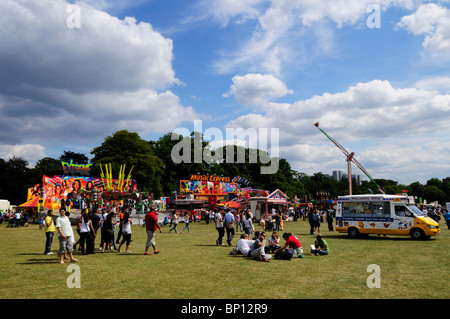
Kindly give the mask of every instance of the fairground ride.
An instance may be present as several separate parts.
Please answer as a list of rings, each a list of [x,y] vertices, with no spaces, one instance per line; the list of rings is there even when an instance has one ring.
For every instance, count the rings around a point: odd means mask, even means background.
[[[351,164],[352,162],[372,181],[377,187],[379,193],[385,194],[385,193],[382,189],[375,181],[367,171],[354,157],[354,152],[349,152],[341,145],[334,139],[330,136],[323,130],[319,127],[319,122],[316,122],[314,125],[329,139],[343,152],[346,157],[347,162],[348,166],[348,173],[349,191],[349,195],[353,195],[352,186],[352,171]]]

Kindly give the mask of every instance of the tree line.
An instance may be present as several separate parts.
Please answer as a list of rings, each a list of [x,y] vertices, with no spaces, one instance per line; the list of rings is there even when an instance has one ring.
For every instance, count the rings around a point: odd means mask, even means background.
[[[261,167],[269,165],[267,160],[261,160],[261,154],[268,157],[267,152],[234,145],[230,145],[213,150],[200,133],[194,132],[189,137],[185,137],[168,133],[155,141],[145,141],[137,133],[121,130],[105,138],[102,144],[92,149],[89,157],[85,154],[65,150],[59,158],[46,157],[38,161],[33,169],[25,159],[14,156],[8,159],[0,159],[0,199],[9,199],[12,204],[20,204],[26,201],[27,189],[42,182],[42,176],[63,175],[61,161],[71,161],[80,164],[93,163],[90,176],[100,177],[100,164],[111,164],[114,177],[118,176],[120,165],[126,164],[127,170],[133,168],[131,176],[137,181],[139,191],[152,192],[155,197],[172,195],[175,191],[179,193],[179,181],[188,179],[191,174],[199,174],[231,177],[240,176],[247,180],[249,187],[271,191],[278,189],[284,192],[293,200],[295,196],[302,201],[333,199],[340,195],[348,195],[348,179],[337,181],[327,174],[320,172],[309,175],[293,170],[287,159],[277,158],[279,170],[274,174],[261,174]],[[375,179],[378,185],[384,189],[386,194],[397,194],[406,189],[410,195],[429,202],[437,201],[442,205],[450,201],[450,179],[431,178],[424,185],[418,181],[405,186],[393,180],[383,179]],[[192,154],[181,154],[193,158],[196,150],[215,158],[216,154],[234,154],[235,159],[218,161],[185,162],[175,163],[172,159],[172,150],[183,139],[190,141],[192,147],[182,150]],[[377,186],[371,182],[363,180],[359,185],[353,180],[353,194],[377,193]],[[256,161],[250,161],[250,157],[256,150],[260,155]],[[237,161],[237,154],[245,154],[245,161]]]

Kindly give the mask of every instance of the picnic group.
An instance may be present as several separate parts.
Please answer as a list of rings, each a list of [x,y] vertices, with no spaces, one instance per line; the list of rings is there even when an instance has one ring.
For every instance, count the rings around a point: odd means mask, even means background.
[[[272,215],[266,214],[259,222],[260,231],[256,230],[253,224],[253,217],[251,211],[247,210],[241,216],[234,214],[228,209],[223,212],[218,212],[215,217],[215,224],[219,236],[215,243],[218,245],[224,245],[222,241],[225,229],[227,233],[227,242],[230,247],[235,233],[234,229],[235,224],[243,226],[244,233],[237,242],[236,247],[231,250],[230,254],[235,256],[240,255],[258,260],[264,262],[269,262],[273,255],[274,259],[289,260],[292,258],[304,258],[304,251],[299,239],[291,233],[284,232],[281,237],[285,240],[284,245],[281,246],[279,232],[283,230],[283,223],[285,216],[282,211],[272,210]],[[317,233],[314,245],[311,245],[311,255],[328,255],[329,251],[328,243]],[[320,218],[318,210],[307,210],[304,214],[310,214],[311,220],[314,221],[311,225],[311,234],[315,235],[316,230],[320,230]],[[265,229],[272,232],[268,239]],[[331,210],[328,212],[331,217]]]

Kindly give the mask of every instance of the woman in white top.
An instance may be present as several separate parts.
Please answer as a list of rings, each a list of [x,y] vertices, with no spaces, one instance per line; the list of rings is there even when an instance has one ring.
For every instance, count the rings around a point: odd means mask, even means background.
[[[186,229],[188,229],[188,233],[191,233],[190,230],[189,224],[190,220],[190,216],[188,212],[186,210],[184,213],[184,220],[185,226],[181,232],[181,233]]]
[[[178,215],[175,210],[175,212],[173,212],[172,217],[172,222],[174,226],[169,230],[169,234],[172,230],[175,230],[175,233],[178,233],[177,228],[178,224],[178,220],[179,216]]]
[[[271,253],[275,252],[277,250],[281,247],[279,244],[280,243],[280,239],[278,235],[278,232],[274,231],[276,232],[273,232],[271,237],[269,239],[269,248]]]
[[[92,235],[95,237],[95,232],[93,228],[92,223],[87,213],[87,209],[83,211],[82,216],[78,222],[78,224],[80,232],[80,244],[81,250],[83,255],[91,254],[94,253],[93,248],[93,241]],[[86,244],[86,250],[85,247],[85,242]],[[91,229],[93,234],[91,234]]]
[[[130,217],[130,212],[128,211],[124,213],[122,228],[122,234],[123,238],[118,248],[119,253],[120,249],[125,242],[126,242],[126,253],[129,253],[129,246],[131,242],[131,233],[132,235],[131,229],[132,221]]]

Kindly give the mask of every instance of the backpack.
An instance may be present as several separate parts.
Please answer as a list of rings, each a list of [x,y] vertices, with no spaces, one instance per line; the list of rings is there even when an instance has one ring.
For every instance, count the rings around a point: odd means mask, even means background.
[[[292,258],[292,254],[288,253],[288,252],[284,250],[282,251],[277,251],[275,254],[274,259],[285,260],[290,260]]]

